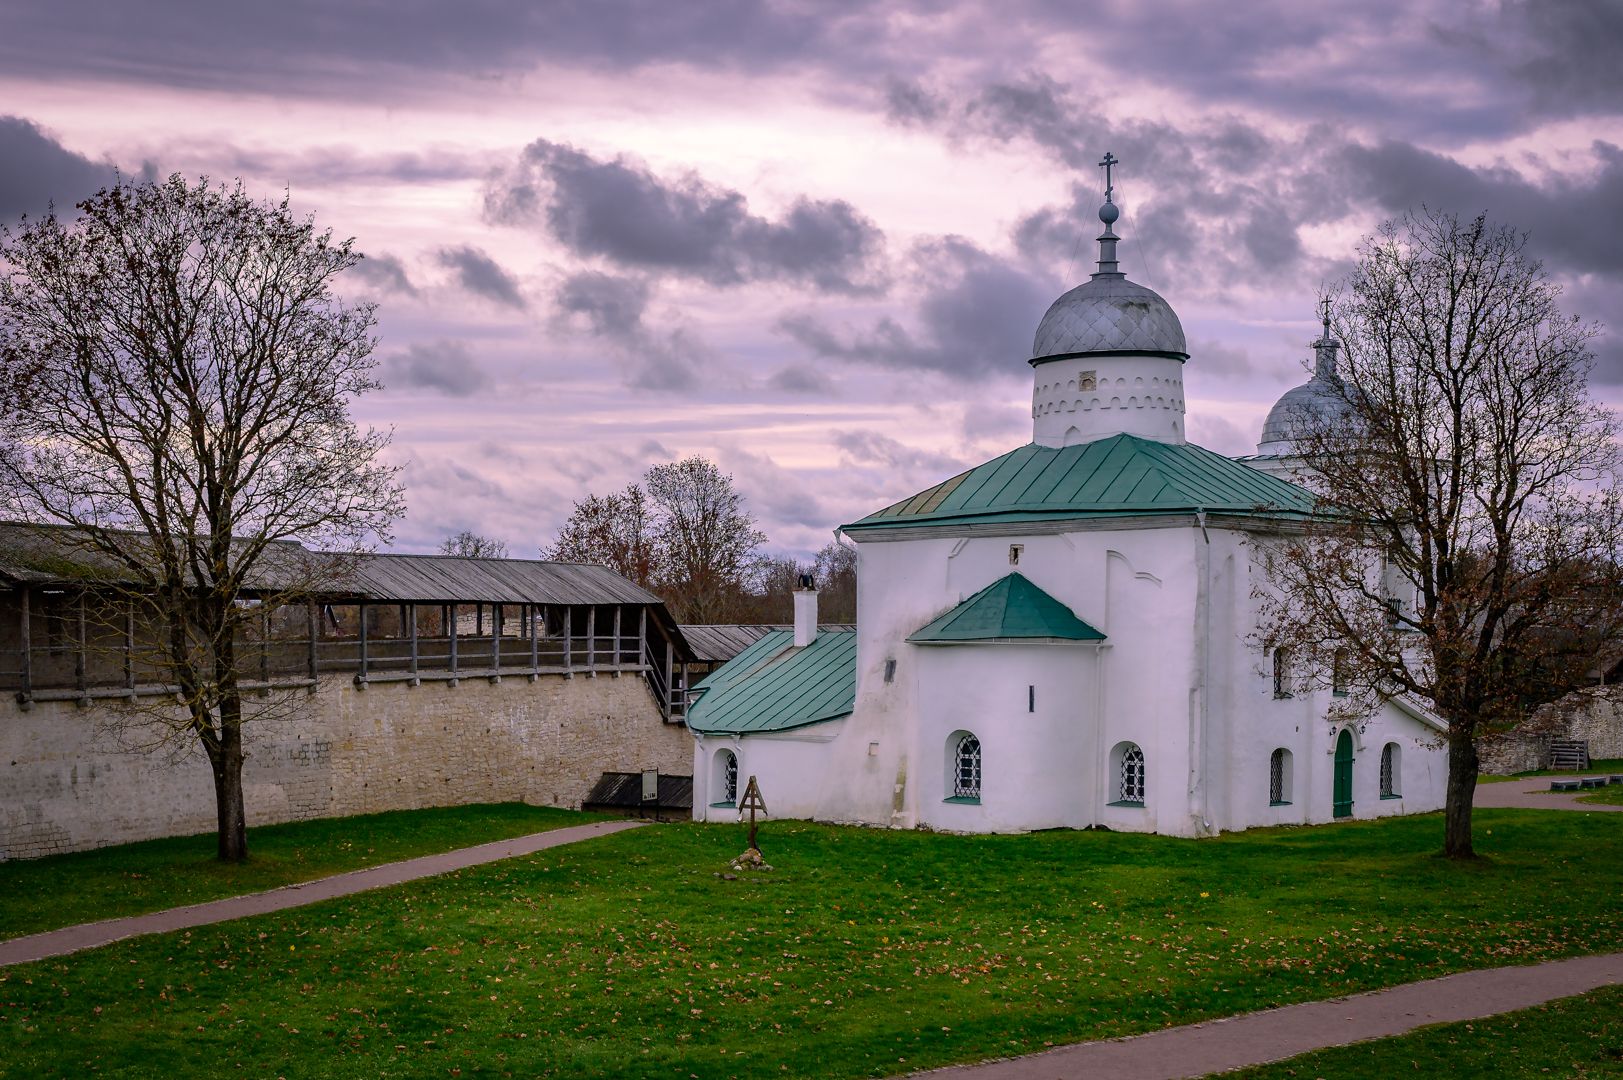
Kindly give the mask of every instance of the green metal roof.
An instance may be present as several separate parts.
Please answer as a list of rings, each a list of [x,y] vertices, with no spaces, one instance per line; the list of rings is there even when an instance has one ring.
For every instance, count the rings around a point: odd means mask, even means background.
[[[1124,434],[1062,449],[1028,444],[844,527],[848,531],[972,522],[1062,520],[1070,518],[1164,514],[1200,510],[1224,513],[1305,516],[1314,512],[1314,496],[1304,488],[1193,444],[1168,444]]]
[[[1065,641],[1101,641],[1105,635],[1078,617],[1065,605],[1018,573],[1010,573],[920,629],[906,640],[918,644],[944,644],[978,642],[1058,640]]]
[[[769,633],[712,673],[695,688],[703,692],[687,711],[686,724],[693,732],[744,734],[787,730],[848,715],[854,707],[856,676],[856,631],[821,631],[806,648],[793,647],[793,632],[780,630]]]

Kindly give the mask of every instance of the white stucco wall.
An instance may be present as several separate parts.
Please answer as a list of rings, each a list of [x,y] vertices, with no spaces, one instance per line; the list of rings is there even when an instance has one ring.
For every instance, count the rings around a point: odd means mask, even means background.
[[[754,772],[775,815],[972,832],[1099,826],[1191,837],[1258,826],[1331,822],[1335,729],[1327,719],[1328,691],[1274,699],[1271,663],[1252,642],[1261,572],[1245,533],[1184,522],[1167,528],[1084,529],[1062,534],[923,536],[859,542],[857,688],[854,714],[844,720],[772,735],[698,739],[695,748],[696,818],[717,820],[708,804],[715,748],[726,743],[740,755],[740,784]],[[1103,646],[1068,644],[919,646],[905,642],[908,635],[1009,572],[1018,571],[1108,636]],[[1443,805],[1446,764],[1436,728],[1391,703],[1361,725],[1353,770],[1355,819],[1432,810]],[[947,802],[951,735],[973,732],[982,744],[982,795],[979,804]],[[1141,747],[1147,763],[1144,806],[1119,806],[1112,751],[1127,741]],[[1288,805],[1270,806],[1270,762],[1276,748],[1291,751],[1292,781]],[[1379,760],[1387,741],[1400,745],[1399,798],[1379,797]],[[1020,545],[1018,566],[1010,563],[1010,545]],[[1036,710],[1028,707],[1028,687],[1036,687]]]
[[[1125,433],[1165,442],[1184,442],[1183,361],[1173,358],[1141,355],[1101,356],[1096,355],[1046,361],[1035,368],[1033,402],[1034,441],[1045,446],[1060,447]]]

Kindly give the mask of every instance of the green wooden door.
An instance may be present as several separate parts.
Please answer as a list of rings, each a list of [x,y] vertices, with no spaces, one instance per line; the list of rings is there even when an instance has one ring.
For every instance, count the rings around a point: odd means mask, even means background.
[[[1334,760],[1333,801],[1333,816],[1337,818],[1350,817],[1352,813],[1353,802],[1352,785],[1352,769],[1354,758],[1353,741],[1349,731],[1343,729],[1337,741]]]

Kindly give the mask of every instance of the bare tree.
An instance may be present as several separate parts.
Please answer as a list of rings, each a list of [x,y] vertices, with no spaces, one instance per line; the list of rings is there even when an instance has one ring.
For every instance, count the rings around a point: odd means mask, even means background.
[[[631,483],[624,491],[604,496],[588,495],[586,499],[577,502],[555,541],[540,552],[542,558],[561,561],[598,563],[609,567],[643,588],[652,588],[660,570],[653,520],[646,496],[640,486]]]
[[[747,576],[747,585],[729,596],[717,618],[728,622],[773,624],[786,622],[791,618],[793,604],[792,593],[798,587],[800,575],[806,571],[794,558],[785,556],[757,555],[753,561]]]
[[[395,468],[377,461],[388,434],[357,428],[348,411],[351,399],[373,388],[373,307],[344,305],[332,292],[333,280],[362,257],[280,203],[255,202],[236,188],[191,185],[177,174],[160,183],[119,184],[84,201],[72,223],[51,215],[0,234],[0,398],[13,405],[0,420],[0,509],[24,520],[62,525],[89,561],[103,565],[154,634],[156,663],[180,704],[151,708],[148,719],[169,724],[176,738],[198,740],[214,774],[220,859],[242,860],[247,852],[242,776],[245,713],[239,645],[267,622],[267,606],[315,594],[341,580],[350,560],[404,508]],[[293,540],[333,553],[316,557]]]
[[[1525,250],[1526,236],[1486,222],[1424,211],[1387,225],[1361,246],[1356,267],[1342,288],[1334,322],[1347,351],[1331,409],[1298,415],[1292,432],[1305,483],[1322,497],[1323,511],[1298,534],[1278,538],[1264,551],[1270,583],[1258,593],[1263,620],[1260,644],[1288,648],[1302,678],[1349,691],[1332,706],[1332,720],[1356,723],[1383,699],[1404,695],[1427,706],[1447,724],[1448,771],[1444,854],[1465,859],[1473,855],[1471,824],[1480,735],[1513,721],[1548,670],[1617,632],[1623,608],[1617,561],[1623,518],[1615,486],[1618,457],[1616,420],[1586,393],[1594,328],[1560,312],[1559,289]]]
[[[813,573],[820,592],[820,616],[824,622],[843,623],[856,623],[857,551],[853,548],[837,542],[832,542],[816,552]]]
[[[759,570],[758,550],[766,538],[756,527],[731,479],[706,458],[697,456],[649,468],[642,482],[606,496],[590,495],[577,502],[555,541],[541,550],[542,558],[599,563],[664,596],[679,620],[686,622],[713,622],[736,613],[744,595],[751,592]]]
[[[695,456],[649,469],[645,479],[649,497],[657,508],[658,525],[655,533],[661,560],[661,584],[682,621],[700,623],[716,621],[726,609],[730,599],[747,588],[756,553],[767,538],[755,526],[730,478],[704,457]]]
[[[469,530],[463,530],[448,538],[440,544],[439,554],[473,558],[482,558],[500,559],[508,557],[508,548],[504,541],[479,535]]]

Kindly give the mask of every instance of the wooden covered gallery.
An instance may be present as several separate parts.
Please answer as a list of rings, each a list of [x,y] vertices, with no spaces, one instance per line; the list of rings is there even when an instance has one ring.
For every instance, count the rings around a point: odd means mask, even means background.
[[[245,592],[259,608],[237,643],[237,678],[245,691],[317,686],[323,676],[350,674],[355,684],[447,682],[552,675],[639,675],[647,680],[667,723],[683,720],[682,671],[695,657],[660,598],[600,565],[433,555],[371,554],[347,558],[340,582],[289,602],[288,586],[272,571]],[[159,696],[175,692],[159,675],[161,668],[130,583],[119,581],[104,559],[83,553],[64,529],[0,522],[0,690],[9,691],[24,710],[36,702]],[[294,545],[283,545],[277,559],[323,556]]]

